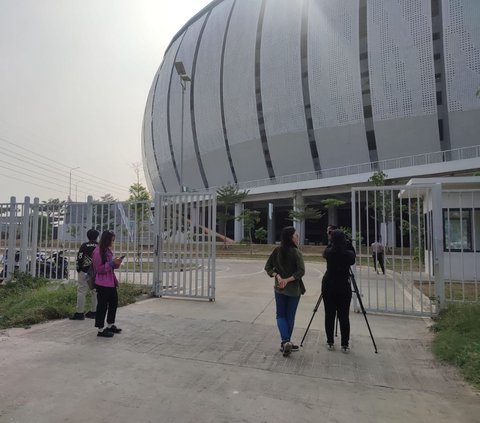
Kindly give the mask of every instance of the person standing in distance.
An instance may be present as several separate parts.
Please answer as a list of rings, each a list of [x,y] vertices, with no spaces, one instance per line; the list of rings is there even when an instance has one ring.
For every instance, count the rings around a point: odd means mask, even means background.
[[[350,266],[355,263],[355,254],[352,250],[348,248],[345,234],[340,230],[336,229],[331,232],[331,244],[325,250],[323,256],[327,262],[327,269],[322,282],[322,296],[324,301],[325,315],[325,329],[327,340],[328,350],[334,350],[334,331],[335,317],[338,316],[341,334],[341,347],[343,352],[348,353],[350,350],[349,344],[350,332],[349,311],[352,294],[350,282]]]
[[[90,318],[95,318],[97,303],[97,295],[95,289],[94,281],[89,270],[92,265],[92,254],[97,245],[97,239],[99,235],[98,231],[94,229],[87,230],[87,242],[82,243],[77,254],[76,265],[76,269],[78,273],[77,288],[77,300],[76,311],[70,320],[84,320],[85,317]],[[86,297],[88,290],[91,294],[91,310],[84,314]]]
[[[376,241],[371,244],[372,256],[374,263],[374,268],[378,275],[379,272],[377,266],[377,261],[379,263],[383,273],[385,276],[384,257],[384,247],[379,240]]]
[[[294,227],[289,226],[282,229],[281,236],[281,244],[270,255],[265,266],[265,270],[269,276],[275,278],[274,288],[274,292],[276,304],[276,320],[281,339],[281,344],[280,349],[285,357],[289,355],[292,351],[298,351],[299,347],[291,342],[291,337],[293,332],[296,312],[300,298],[305,292],[305,288],[302,278],[305,273],[305,267],[302,253],[298,248],[299,236]]]
[[[98,329],[97,336],[104,337],[113,337],[115,333],[120,333],[122,330],[115,325],[116,312],[118,305],[118,296],[117,292],[118,280],[115,275],[114,270],[120,267],[123,257],[115,257],[112,248],[115,238],[115,234],[111,231],[106,230],[102,233],[99,244],[95,249],[92,256],[95,274],[95,282],[97,290],[97,296],[98,302],[96,312],[95,325]],[[107,326],[104,330],[105,320],[105,315],[107,319]]]

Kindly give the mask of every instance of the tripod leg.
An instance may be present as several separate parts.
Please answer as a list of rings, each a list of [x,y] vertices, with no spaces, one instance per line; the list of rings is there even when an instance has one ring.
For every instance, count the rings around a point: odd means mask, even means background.
[[[309,330],[310,326],[322,300],[322,295],[321,293],[314,308],[312,316],[307,327],[303,337],[301,341],[300,346],[303,347],[303,343]]]
[[[354,287],[354,291],[356,294],[363,314],[365,319],[370,336],[375,350],[375,353],[378,353],[376,344],[369,324],[366,314],[365,308],[364,308],[360,293],[359,292],[354,275],[351,269],[350,270],[350,275],[351,281]]]

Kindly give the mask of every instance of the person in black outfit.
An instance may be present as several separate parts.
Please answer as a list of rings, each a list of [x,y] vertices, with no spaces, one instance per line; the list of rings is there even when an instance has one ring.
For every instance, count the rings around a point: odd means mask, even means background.
[[[76,269],[78,273],[77,290],[77,302],[76,311],[70,320],[84,320],[85,317],[94,319],[96,314],[97,300],[97,296],[94,285],[94,281],[89,273],[89,270],[92,264],[92,254],[97,245],[97,239],[99,235],[98,231],[94,229],[87,230],[88,241],[82,244],[77,254],[76,265]],[[91,294],[91,310],[84,314],[86,295],[89,290]]]
[[[336,229],[331,232],[331,243],[325,250],[323,256],[327,262],[327,270],[322,282],[322,295],[324,303],[325,313],[325,326],[328,348],[334,350],[334,333],[335,317],[338,316],[341,334],[341,345],[342,351],[346,353],[350,351],[349,344],[350,331],[349,312],[350,304],[352,296],[352,291],[350,283],[350,266],[355,263],[355,252],[348,248],[346,236],[341,230]]]

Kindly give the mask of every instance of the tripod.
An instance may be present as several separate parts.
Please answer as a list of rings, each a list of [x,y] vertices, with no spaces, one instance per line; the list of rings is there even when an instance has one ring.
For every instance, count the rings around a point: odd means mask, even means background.
[[[353,272],[350,267],[350,275],[349,275],[351,283],[353,286],[353,291],[356,295],[366,322],[369,333],[376,353],[378,353],[377,347],[370,327],[363,304]],[[311,318],[305,332],[300,344],[303,348],[303,343],[306,337],[309,330],[310,326],[317,311],[322,300],[322,294],[320,294],[316,304]]]

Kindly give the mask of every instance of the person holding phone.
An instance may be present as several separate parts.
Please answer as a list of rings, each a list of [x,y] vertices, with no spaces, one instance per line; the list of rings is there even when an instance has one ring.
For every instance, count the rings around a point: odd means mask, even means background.
[[[122,331],[122,329],[118,328],[115,324],[116,313],[118,305],[118,296],[117,292],[118,280],[114,272],[115,269],[119,268],[125,256],[119,257],[115,257],[112,249],[115,238],[114,232],[106,230],[102,233],[99,244],[92,253],[92,260],[95,272],[95,282],[97,293],[97,305],[95,321],[95,326],[98,330],[97,336],[110,338]],[[104,329],[106,316],[107,326]]]

